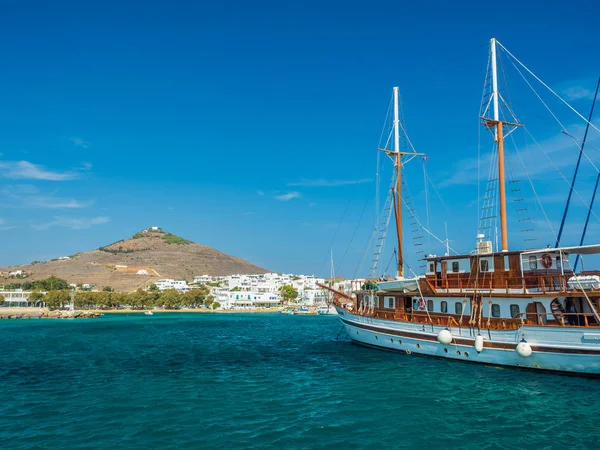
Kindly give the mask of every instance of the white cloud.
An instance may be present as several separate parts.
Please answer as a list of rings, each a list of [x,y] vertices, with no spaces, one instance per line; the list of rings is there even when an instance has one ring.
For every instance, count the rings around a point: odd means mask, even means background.
[[[79,178],[81,171],[90,169],[91,165],[85,164],[82,168],[64,172],[54,171],[47,169],[43,166],[26,161],[4,161],[0,163],[0,177],[15,179],[30,179],[50,181],[64,181]]]
[[[38,207],[52,209],[76,209],[83,208],[89,206],[92,202],[83,202],[73,199],[64,199],[51,197],[37,196],[27,197],[25,201],[27,205],[34,207]]]
[[[55,216],[53,221],[42,224],[31,226],[37,230],[45,230],[54,227],[62,227],[69,228],[75,230],[87,229],[95,225],[102,224],[109,222],[110,218],[106,217],[84,218],[72,218],[59,216]]]
[[[89,143],[82,139],[83,138],[75,137],[71,137],[70,139],[74,144],[76,147],[80,147],[85,149],[89,148]]]
[[[590,89],[580,86],[575,86],[567,88],[563,91],[565,96],[566,96],[567,100],[574,100],[585,99],[592,100],[594,96],[594,92]]]
[[[324,179],[303,179],[299,181],[287,183],[287,186],[293,186],[316,187],[335,187],[348,185],[352,185],[372,182],[372,179],[366,178],[361,179],[353,180],[340,180],[334,179],[330,180]]]
[[[257,193],[257,195],[262,196],[266,195],[265,194],[264,191],[260,190],[258,190]]]
[[[294,191],[283,194],[273,197],[276,199],[282,201],[287,201],[298,198],[301,198],[302,196],[299,192],[295,191]]]

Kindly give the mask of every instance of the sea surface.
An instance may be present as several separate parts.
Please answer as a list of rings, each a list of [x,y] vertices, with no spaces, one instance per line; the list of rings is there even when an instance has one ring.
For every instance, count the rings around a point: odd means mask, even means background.
[[[349,343],[343,334],[336,338],[342,327],[336,317],[269,314],[159,314],[151,315],[108,315],[96,320],[0,320],[0,445],[1,449],[140,448],[211,448],[226,449],[247,448],[322,449],[449,448],[482,449],[520,448],[600,448],[600,380],[477,365],[362,348]]]

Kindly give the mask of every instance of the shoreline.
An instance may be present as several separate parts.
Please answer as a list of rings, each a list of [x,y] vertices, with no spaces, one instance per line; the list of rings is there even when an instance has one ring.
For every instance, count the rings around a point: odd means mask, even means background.
[[[0,307],[0,319],[48,319],[81,318],[97,318],[102,315],[125,314],[138,314],[143,315],[146,311],[151,311],[155,314],[188,313],[258,313],[278,313],[281,311],[276,308],[260,308],[249,310],[214,310],[206,308],[199,309],[195,308],[169,309],[133,309],[129,308],[115,309],[86,309],[64,310],[51,310],[47,308],[33,307]]]

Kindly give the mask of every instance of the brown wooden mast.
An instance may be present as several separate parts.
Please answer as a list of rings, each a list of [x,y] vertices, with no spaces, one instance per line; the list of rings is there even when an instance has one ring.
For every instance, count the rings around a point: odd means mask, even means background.
[[[404,269],[402,239],[402,191],[401,187],[402,179],[402,164],[401,160],[402,152],[396,152],[396,156],[395,165],[397,173],[396,188],[396,194],[394,197],[395,214],[398,246],[398,277],[404,277]]]

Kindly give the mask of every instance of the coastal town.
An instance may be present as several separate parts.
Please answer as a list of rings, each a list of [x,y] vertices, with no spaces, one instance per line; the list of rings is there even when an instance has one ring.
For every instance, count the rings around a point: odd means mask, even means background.
[[[114,306],[125,307],[136,306],[126,299],[143,293],[156,294],[155,303],[160,303],[160,296],[167,296],[171,293],[181,296],[185,295],[193,301],[185,305],[197,308],[209,307],[213,310],[229,311],[276,310],[283,306],[292,304],[297,307],[314,308],[327,305],[330,300],[326,290],[318,286],[326,283],[341,291],[347,290],[352,282],[348,280],[328,280],[311,275],[295,274],[263,273],[265,274],[239,274],[224,276],[198,275],[192,280],[160,279],[145,288],[129,293],[117,293],[107,286],[100,290],[90,283],[66,285],[64,280],[56,279],[56,290],[51,284],[47,286],[37,283],[10,283],[0,286],[1,306],[6,308],[15,307],[45,307],[50,306],[47,301],[47,295],[55,290],[68,294],[63,297],[73,299],[84,296],[104,293],[121,300]],[[57,308],[77,308],[78,303],[65,301]],[[42,288],[26,289],[37,285]],[[12,277],[24,275],[20,273],[10,276]]]

